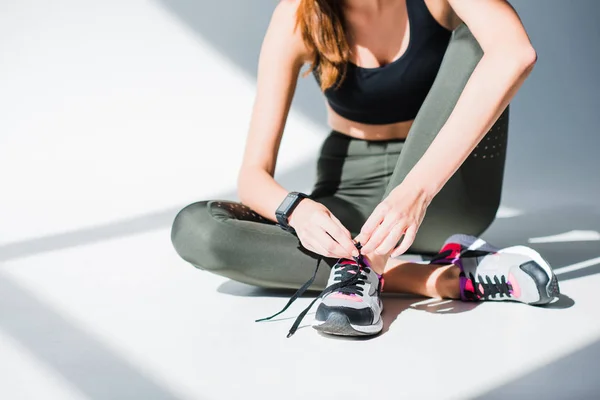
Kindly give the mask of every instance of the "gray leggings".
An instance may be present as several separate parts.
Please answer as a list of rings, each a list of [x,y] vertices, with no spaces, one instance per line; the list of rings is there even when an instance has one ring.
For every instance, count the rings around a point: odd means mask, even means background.
[[[325,205],[353,234],[357,234],[373,209],[392,189],[399,185],[425,152],[451,113],[467,81],[482,55],[481,49],[465,24],[455,30],[434,84],[416,118],[406,140],[370,141],[355,139],[333,131],[323,143],[317,166],[317,179],[311,198]],[[286,232],[242,204],[216,200],[193,203],[179,212],[172,226],[172,242],[179,255],[194,266],[234,280],[258,286],[297,289],[311,277],[319,256],[303,248],[295,235]],[[480,236],[494,220],[500,201],[507,141],[508,108],[483,140],[439,193],[432,201],[409,253],[429,254],[437,252],[445,239],[456,232]],[[312,289],[321,289],[325,287],[329,273],[329,268],[320,268]],[[325,259],[330,266],[335,260]]]

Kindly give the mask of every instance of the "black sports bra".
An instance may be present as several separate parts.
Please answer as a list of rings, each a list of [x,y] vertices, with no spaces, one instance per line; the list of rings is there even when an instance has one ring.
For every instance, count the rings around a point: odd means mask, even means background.
[[[347,66],[346,76],[339,87],[333,86],[325,91],[325,95],[331,108],[343,117],[356,122],[371,124],[386,124],[407,121],[414,119],[433,83],[443,58],[451,35],[450,31],[440,25],[430,13],[424,0],[406,0],[410,34],[409,44],[405,52],[396,60],[386,65],[376,68],[363,68],[350,63]],[[316,71],[314,76],[319,81]]]

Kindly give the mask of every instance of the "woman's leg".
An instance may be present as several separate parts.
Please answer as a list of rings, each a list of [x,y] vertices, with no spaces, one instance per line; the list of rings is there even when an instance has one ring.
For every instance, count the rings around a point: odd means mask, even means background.
[[[241,204],[225,201],[205,201],[189,205],[177,215],[172,227],[172,241],[176,250],[182,258],[199,268],[239,281],[264,287],[299,288],[312,276],[319,256],[304,249],[296,236],[282,230],[272,223]],[[380,200],[404,143],[398,141],[389,143],[371,142],[351,138],[333,132],[323,143],[317,169],[318,177],[311,198],[323,204],[352,232],[356,235],[370,213]],[[321,289],[325,287],[330,272],[328,266],[337,260],[324,259],[311,289]]]
[[[508,113],[507,109],[479,145],[431,203],[421,226],[409,253],[436,253],[446,238],[457,232],[478,236],[486,230],[494,219],[500,202],[507,139]],[[425,152],[447,120],[462,92],[464,87],[482,55],[482,50],[464,23],[453,34],[443,61],[435,81],[413,124],[386,191],[386,196],[394,188],[400,184]]]
[[[385,292],[394,293],[406,293],[419,295],[427,297],[431,297],[451,299],[460,299],[460,288],[459,281],[460,269],[454,264],[445,265],[427,264],[421,264],[412,262],[390,259],[386,266],[384,275],[385,281],[384,288]]]
[[[173,224],[171,236],[174,247],[182,258],[198,268],[241,282],[257,286],[296,289],[303,285],[313,274],[318,260],[317,256],[301,247],[296,236],[283,230],[242,204],[226,201],[205,201],[191,204],[179,212]],[[313,289],[324,288],[330,271],[326,264],[332,260],[324,259],[316,277]]]

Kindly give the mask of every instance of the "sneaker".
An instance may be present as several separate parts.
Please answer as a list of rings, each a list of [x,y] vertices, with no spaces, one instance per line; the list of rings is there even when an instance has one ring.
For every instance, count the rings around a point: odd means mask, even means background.
[[[354,281],[326,295],[317,309],[313,328],[321,332],[335,335],[350,336],[358,336],[375,335],[381,332],[383,325],[381,314],[383,306],[380,296],[383,285],[383,278],[370,269],[366,262],[361,258],[358,262],[354,260],[341,260],[332,268],[328,283],[328,288],[340,283]]]
[[[558,281],[549,264],[533,249],[523,246],[514,246],[483,255],[477,251],[464,250],[454,262],[461,270],[460,277],[460,292],[462,301],[482,301],[487,300],[496,301],[511,300],[533,305],[542,305],[547,304],[557,299],[560,293]]]
[[[383,324],[381,319],[382,303],[380,299],[380,294],[383,287],[383,278],[373,272],[361,254],[353,260],[339,259],[332,269],[327,287],[298,315],[287,336],[289,338],[295,333],[303,319],[317,300],[324,298],[316,313],[314,328],[322,332],[339,335],[352,336],[375,335],[382,330]],[[312,277],[292,296],[282,310],[272,316],[257,320],[255,322],[267,321],[281,314],[313,284],[322,259],[319,259]],[[361,245],[357,243],[357,249],[361,250]]]

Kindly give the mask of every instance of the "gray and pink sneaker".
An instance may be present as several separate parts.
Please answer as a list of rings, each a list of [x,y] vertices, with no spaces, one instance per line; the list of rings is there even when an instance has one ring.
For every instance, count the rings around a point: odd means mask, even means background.
[[[298,316],[290,329],[287,338],[291,337],[298,329],[302,321],[316,301],[323,299],[317,310],[313,326],[318,331],[329,334],[347,336],[356,336],[375,335],[382,331],[383,325],[381,314],[383,306],[380,297],[383,286],[383,278],[372,270],[364,256],[360,255],[351,260],[340,259],[332,268],[327,286]],[[269,317],[257,320],[257,322],[270,320],[286,311],[294,301],[302,295],[314,282],[320,263],[319,259],[312,277],[293,295],[281,311]],[[358,242],[356,246],[359,251],[362,247]]]
[[[516,246],[503,249],[498,248],[477,237],[463,234],[455,234],[447,239],[439,253],[429,263],[442,265],[455,264],[461,269],[460,280],[460,292],[462,301],[481,301],[488,300],[495,301],[512,300],[534,305],[548,304],[558,298],[560,292],[558,281],[549,264],[540,254],[531,248],[524,246]]]
[[[550,303],[557,299],[560,293],[558,281],[549,264],[534,250],[525,246],[514,246],[484,255],[480,252],[467,250],[462,253],[455,263],[461,269],[460,278],[460,292],[462,301],[482,301],[486,300],[497,301],[511,300],[533,305],[542,305]]]
[[[378,334],[383,329],[383,322],[381,316],[383,306],[380,296],[383,286],[383,278],[370,269],[365,258],[361,257],[356,260],[339,260],[332,269],[327,286],[335,289],[324,296],[317,309],[312,328],[324,333],[345,336],[365,336]]]

